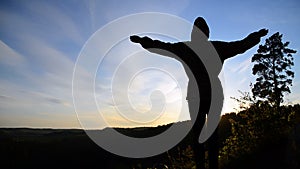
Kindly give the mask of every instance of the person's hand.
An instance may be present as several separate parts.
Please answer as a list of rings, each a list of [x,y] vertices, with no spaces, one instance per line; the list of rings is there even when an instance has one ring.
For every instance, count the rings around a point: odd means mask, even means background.
[[[257,34],[258,36],[262,37],[268,34],[268,29],[262,29],[258,31]]]
[[[135,43],[139,43],[142,38],[136,35],[132,35],[131,37],[130,35],[130,40]]]
[[[268,30],[266,29],[262,29],[256,32],[251,33],[248,37],[251,42],[257,44],[260,42],[261,37],[265,36],[266,34],[267,36]]]
[[[251,34],[253,38],[259,39],[260,38],[266,35],[267,35],[268,31],[267,29],[262,29],[256,32],[254,32]]]

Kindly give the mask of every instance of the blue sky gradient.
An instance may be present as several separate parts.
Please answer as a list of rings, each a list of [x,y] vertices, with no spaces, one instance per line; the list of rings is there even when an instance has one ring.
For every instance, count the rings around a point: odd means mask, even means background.
[[[230,41],[242,39],[250,33],[263,28],[269,29],[268,37],[277,32],[283,33],[283,41],[291,41],[289,47],[298,51],[294,56],[295,65],[293,69],[296,75],[291,89],[292,93],[286,97],[286,103],[300,103],[300,66],[299,57],[300,41],[299,37],[300,23],[300,2],[296,0],[265,0],[243,1],[234,0],[226,1],[209,0],[205,1],[189,0],[176,1],[172,0],[162,1],[137,1],[129,0],[119,1],[115,0],[107,1],[82,1],[78,0],[56,1],[39,1],[35,0],[21,1],[8,0],[10,1],[1,1],[0,10],[0,127],[41,127],[64,128],[80,128],[72,102],[72,78],[75,62],[83,46],[93,33],[110,22],[120,17],[141,12],[157,12],[168,13],[183,18],[192,23],[197,16],[204,16],[210,27],[210,40]],[[225,100],[223,113],[233,111],[233,107],[238,107],[230,97],[239,97],[239,91],[250,91],[249,83],[255,81],[252,71],[251,57],[257,51],[258,45],[252,49],[225,62],[220,78],[224,81],[224,88]],[[133,126],[111,113],[110,103],[105,103],[101,97],[104,109],[110,109],[107,114],[111,121],[113,126]],[[175,117],[169,111],[169,116],[154,124],[174,121]],[[173,61],[170,68],[175,71],[182,71],[181,65]],[[152,83],[152,86],[164,88],[168,82]],[[187,80],[182,73],[179,77],[181,83],[186,84]],[[178,97],[178,91],[170,92],[170,98]],[[109,72],[101,72],[98,76],[106,75],[108,79]],[[167,63],[167,59],[161,58],[160,63]],[[171,104],[176,105],[176,100]],[[264,43],[264,37],[260,43]],[[140,49],[138,45],[133,47]],[[100,127],[106,127],[103,123]],[[111,66],[108,61],[107,66]],[[154,81],[164,81],[155,79]]]

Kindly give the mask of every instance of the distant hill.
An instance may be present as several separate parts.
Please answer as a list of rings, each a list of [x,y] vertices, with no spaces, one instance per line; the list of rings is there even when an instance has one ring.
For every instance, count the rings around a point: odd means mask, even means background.
[[[102,168],[111,169],[116,168],[120,169],[133,168],[140,165],[142,168],[151,167],[161,168],[158,166],[168,163],[169,159],[168,154],[166,153],[154,157],[142,159],[135,159],[120,157],[112,154],[104,150],[95,144],[86,134],[84,130],[78,129],[43,129],[21,128],[0,128],[0,152],[3,156],[1,160],[1,165],[4,168],[79,168]],[[124,128],[114,128],[119,132],[132,137],[142,138],[154,136],[168,129],[173,124],[163,125],[164,126],[152,127]],[[188,147],[188,141],[184,141],[177,146]],[[189,125],[190,121],[176,123],[175,125]],[[112,130],[110,128],[107,128],[100,131],[105,132],[108,130]],[[169,153],[178,149],[174,147],[174,150],[170,150]]]
[[[93,142],[86,134],[84,130],[78,129],[43,129],[21,128],[0,128],[0,140],[1,168],[8,169],[17,169],[36,168],[51,169],[55,168],[90,169],[98,168],[109,169],[127,169],[166,168],[167,165],[170,168],[192,168],[194,164],[193,152],[190,146],[192,136],[188,135],[176,146],[167,152],[153,157],[138,159],[121,157],[106,151]],[[278,164],[283,164],[292,160],[287,159],[299,159],[299,155],[300,139],[299,135],[300,123],[297,123],[295,130],[289,137],[283,138],[281,142],[277,143],[268,142],[268,145],[262,145],[259,150],[251,154],[237,158],[234,162],[236,168],[262,168],[288,168]],[[167,130],[172,125],[191,125],[190,121],[181,122],[154,127],[120,128],[114,128],[117,131],[131,137],[142,138],[154,136]],[[223,142],[232,135],[230,119],[239,120],[234,112],[222,116],[219,126],[218,135],[220,148],[226,146]],[[101,133],[109,132],[113,128],[106,128],[98,131]],[[295,139],[294,144],[291,144],[291,138]],[[298,152],[290,154],[293,151]],[[296,154],[295,158],[292,154]],[[232,169],[235,167],[228,167]]]

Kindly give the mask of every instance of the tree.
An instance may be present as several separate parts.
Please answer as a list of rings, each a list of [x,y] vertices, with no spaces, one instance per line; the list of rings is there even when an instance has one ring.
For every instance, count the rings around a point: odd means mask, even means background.
[[[282,35],[278,31],[266,40],[264,45],[260,45],[258,50],[256,54],[252,58],[252,60],[255,64],[252,70],[253,75],[257,75],[256,82],[253,86],[252,91],[254,97],[258,97],[268,101],[272,105],[276,107],[280,107],[280,105],[283,101],[283,97],[285,93],[290,93],[290,86],[292,86],[292,78],[294,78],[294,72],[290,69],[294,64],[292,54],[296,53],[296,51],[288,48],[289,42],[282,43]]]

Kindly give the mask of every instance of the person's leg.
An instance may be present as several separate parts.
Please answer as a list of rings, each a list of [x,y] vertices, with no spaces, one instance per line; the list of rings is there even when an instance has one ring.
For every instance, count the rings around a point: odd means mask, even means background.
[[[200,144],[198,141],[198,135],[193,135],[192,146],[194,154],[194,158],[196,166],[196,169],[205,169],[205,151],[204,144]]]
[[[218,127],[210,138],[209,137],[208,144],[208,153],[209,165],[209,169],[218,169],[218,160],[219,150],[218,133]]]
[[[204,169],[205,167],[205,152],[204,143],[200,144],[198,140],[200,134],[205,122],[205,114],[203,113],[194,113],[192,112],[198,111],[198,107],[199,103],[196,103],[195,100],[190,100],[188,101],[189,105],[189,109],[191,116],[191,120],[194,121],[194,124],[191,130],[192,140],[191,146],[192,146],[194,154],[194,158],[196,166],[197,169]]]

